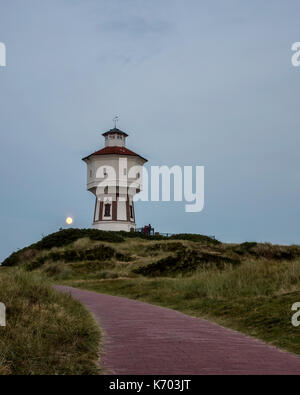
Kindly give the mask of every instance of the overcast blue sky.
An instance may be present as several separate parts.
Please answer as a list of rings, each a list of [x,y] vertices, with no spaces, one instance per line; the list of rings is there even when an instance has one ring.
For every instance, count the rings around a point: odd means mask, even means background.
[[[300,69],[291,66],[291,44],[300,40],[299,18],[300,4],[296,1],[229,0],[225,1],[173,0],[0,0],[0,40],[7,46],[7,67],[0,67],[0,113],[1,135],[0,175],[1,179],[0,209],[1,217],[0,238],[1,242],[0,259],[62,226],[67,215],[74,216],[76,227],[90,227],[95,199],[86,190],[86,170],[81,158],[104,145],[100,134],[112,126],[111,120],[116,113],[122,118],[118,126],[129,133],[127,147],[150,159],[148,165],[205,165],[205,210],[200,213],[184,213],[184,203],[136,203],[137,225],[151,222],[160,232],[191,232],[214,235],[221,240],[235,242],[254,240],[291,244],[300,242],[299,133],[299,93]]]

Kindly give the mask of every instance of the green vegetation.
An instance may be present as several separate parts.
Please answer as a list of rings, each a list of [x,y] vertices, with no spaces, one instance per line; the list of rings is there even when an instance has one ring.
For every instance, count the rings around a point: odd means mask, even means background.
[[[7,265],[22,266],[30,274],[38,272],[55,282],[111,294],[133,298],[168,307],[199,317],[205,318],[261,339],[287,350],[300,354],[300,330],[291,325],[291,305],[300,300],[300,246],[282,246],[265,243],[247,242],[240,244],[224,244],[212,238],[200,235],[181,234],[167,238],[159,235],[150,238],[137,233],[109,232],[70,229],[46,237],[42,241],[15,253],[3,263]]]
[[[83,238],[88,238],[93,241],[100,241],[114,243],[120,243],[125,241],[125,238],[140,239],[148,240],[148,236],[141,233],[111,232],[92,229],[73,229],[71,228],[62,230],[44,237],[38,242],[28,247],[26,247],[12,254],[2,262],[2,266],[15,266],[22,263],[23,258],[31,260],[32,256],[37,254],[38,251],[47,250],[54,248],[67,246],[76,241]],[[190,240],[214,244],[217,244],[221,242],[207,236],[188,234],[183,234],[181,235],[174,235],[168,239]],[[168,238],[158,235],[150,237],[153,240],[164,240]]]
[[[74,300],[69,296],[56,292],[45,278],[36,273],[29,273],[19,269],[10,269],[0,268],[0,301],[6,305],[7,311],[7,327],[0,327],[0,375],[45,375],[99,374],[99,368],[97,363],[99,350],[100,334],[99,329],[95,321],[82,305]]]
[[[134,273],[141,274],[145,276],[157,277],[161,276],[190,273],[198,269],[202,269],[211,267],[215,267],[225,269],[228,264],[236,265],[240,263],[240,259],[235,259],[231,257],[211,252],[200,252],[196,250],[192,250],[182,247],[175,255],[164,258],[154,263],[139,267],[133,270]]]
[[[209,244],[221,244],[220,241],[208,236],[197,234],[188,234],[184,233],[186,234],[175,234],[170,237],[171,240],[187,240],[191,241],[204,243]]]

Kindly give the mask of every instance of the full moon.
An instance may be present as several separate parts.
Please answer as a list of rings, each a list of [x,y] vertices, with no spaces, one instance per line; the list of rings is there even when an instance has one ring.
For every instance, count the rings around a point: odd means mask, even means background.
[[[67,217],[66,219],[66,223],[69,225],[71,225],[73,222],[73,218],[71,217]]]

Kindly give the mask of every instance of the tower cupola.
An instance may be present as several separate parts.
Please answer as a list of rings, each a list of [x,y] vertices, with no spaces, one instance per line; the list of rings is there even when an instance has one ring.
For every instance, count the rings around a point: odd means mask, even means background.
[[[115,146],[124,147],[126,142],[126,137],[129,135],[124,132],[115,127],[116,128],[111,129],[108,131],[102,134],[104,136],[105,140],[105,147],[110,147]]]

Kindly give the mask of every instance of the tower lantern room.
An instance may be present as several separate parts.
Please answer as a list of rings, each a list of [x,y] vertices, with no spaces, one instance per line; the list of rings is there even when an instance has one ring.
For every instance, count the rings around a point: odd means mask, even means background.
[[[116,146],[121,147],[125,147],[126,139],[129,136],[126,133],[116,128],[114,128],[102,134],[104,136],[105,140],[105,147]]]
[[[103,230],[124,231],[134,231],[136,228],[136,223],[133,196],[142,190],[142,182],[143,166],[147,161],[145,158],[126,148],[125,144],[128,134],[120,130],[115,127],[102,134],[105,140],[105,147],[82,159],[87,165],[87,190],[94,194],[95,198],[95,205],[93,223],[94,228]]]

